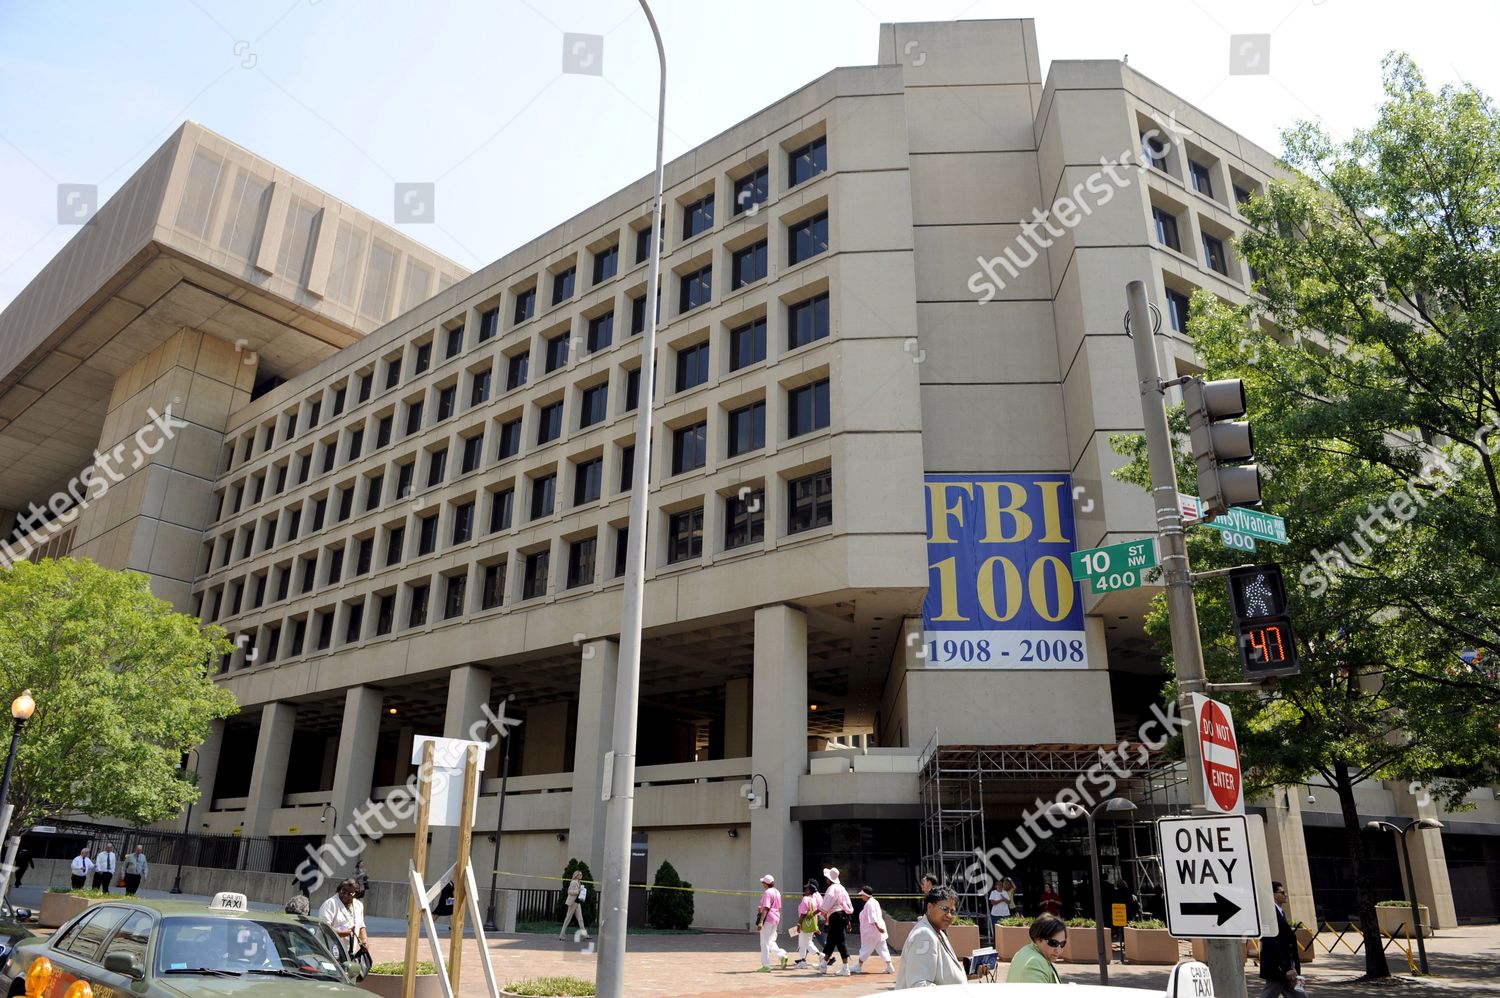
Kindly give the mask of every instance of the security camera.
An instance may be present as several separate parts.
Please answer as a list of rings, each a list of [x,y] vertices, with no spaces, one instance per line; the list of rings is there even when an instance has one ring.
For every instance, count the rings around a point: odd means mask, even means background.
[[[758,799],[757,795],[752,789],[746,792],[746,799],[751,806],[755,805]]]
[[[1312,805],[1317,803],[1317,799],[1313,793],[1309,792],[1306,799],[1307,804]]]
[[[320,816],[320,823],[326,823],[326,814],[322,816]]]

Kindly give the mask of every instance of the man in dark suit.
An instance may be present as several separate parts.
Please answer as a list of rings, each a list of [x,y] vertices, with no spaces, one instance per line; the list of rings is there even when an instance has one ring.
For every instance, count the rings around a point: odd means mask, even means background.
[[[1285,915],[1288,895],[1282,882],[1273,881],[1273,897],[1276,905],[1277,935],[1262,938],[1260,942],[1260,976],[1265,983],[1260,998],[1305,998],[1305,991],[1295,990],[1300,972],[1297,938]]]

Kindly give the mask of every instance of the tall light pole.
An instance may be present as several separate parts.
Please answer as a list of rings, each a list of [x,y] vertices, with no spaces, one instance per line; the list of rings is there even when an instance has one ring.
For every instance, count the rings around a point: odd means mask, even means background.
[[[1407,890],[1418,948],[1420,969],[1424,976],[1430,973],[1419,912],[1413,872],[1406,835],[1414,829],[1440,829],[1445,826],[1439,821],[1431,818],[1417,818],[1402,827],[1383,820],[1374,820],[1367,823],[1366,828],[1373,831],[1387,830],[1396,834],[1399,841],[1406,870]]]
[[[1082,817],[1086,819],[1090,851],[1093,901],[1095,914],[1096,944],[1101,985],[1108,986],[1108,968],[1112,955],[1112,944],[1106,948],[1105,940],[1101,877],[1096,831],[1096,816],[1100,811],[1117,812],[1131,812],[1137,809],[1135,804],[1128,799],[1117,797],[1103,801],[1090,810],[1076,803],[1053,803],[1043,812],[1043,816],[1054,814],[1073,820]]]
[[[191,801],[186,810],[184,821],[183,835],[177,850],[178,858],[178,863],[173,885],[169,893],[174,894],[182,894],[181,877],[187,840],[190,830],[191,816],[193,805]],[[196,777],[201,759],[197,748],[189,749],[189,754],[197,757],[194,762],[193,772]]]
[[[628,907],[628,879],[632,839],[635,756],[642,635],[645,561],[649,508],[649,459],[654,401],[654,356],[659,310],[660,251],[663,239],[662,217],[666,84],[666,59],[661,34],[647,0],[638,0],[653,34],[659,58],[659,84],[656,158],[647,285],[647,320],[644,325],[627,550],[611,752],[606,757],[606,813],[599,955],[596,976],[598,998],[622,998]]]
[[[492,866],[488,905],[484,927],[486,931],[497,931],[495,896],[498,872],[508,776],[511,739],[508,733],[501,724],[500,736],[506,741],[502,757],[502,772],[499,796],[494,855]],[[506,706],[514,699],[514,694],[508,694],[505,699]],[[506,713],[502,706],[502,716]]]

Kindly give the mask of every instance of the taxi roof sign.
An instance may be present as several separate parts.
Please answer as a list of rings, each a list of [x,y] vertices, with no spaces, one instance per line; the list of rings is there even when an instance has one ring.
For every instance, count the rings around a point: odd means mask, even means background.
[[[1168,998],[1214,998],[1213,982],[1209,967],[1203,963],[1195,961],[1186,961],[1176,965],[1170,975],[1167,991]]]
[[[248,900],[245,894],[233,892],[219,892],[213,898],[208,907],[212,910],[225,910],[244,911],[248,910]]]

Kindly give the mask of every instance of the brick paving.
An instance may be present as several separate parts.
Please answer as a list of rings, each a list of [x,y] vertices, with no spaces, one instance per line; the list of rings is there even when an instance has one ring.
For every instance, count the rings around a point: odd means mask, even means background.
[[[730,998],[751,993],[768,998],[803,995],[862,996],[892,990],[892,978],[876,975],[841,978],[791,970],[760,974],[757,938],[750,933],[707,933],[699,935],[630,936],[626,964],[626,992],[633,998]],[[1363,958],[1343,950],[1331,955],[1319,949],[1317,960],[1304,968],[1310,998],[1327,995],[1342,998],[1405,998],[1500,995],[1500,924],[1446,929],[1427,945],[1433,976],[1419,979],[1408,972],[1405,958],[1393,945],[1387,952],[1395,978],[1374,984],[1354,981],[1363,971]],[[596,956],[579,945],[539,934],[506,935],[489,940],[498,979],[502,984],[525,977],[564,975],[593,979]],[[1164,989],[1169,968],[1115,964],[1109,972],[1112,986]],[[479,998],[485,994],[477,949],[471,938],[467,943],[459,998]],[[372,950],[377,960],[401,960],[404,942],[398,935],[372,938]],[[1064,982],[1099,984],[1097,967],[1060,966]],[[1250,998],[1260,993],[1253,965],[1247,964]],[[422,958],[431,958],[425,939],[422,943]],[[1324,934],[1319,942],[1332,944],[1333,936]]]

